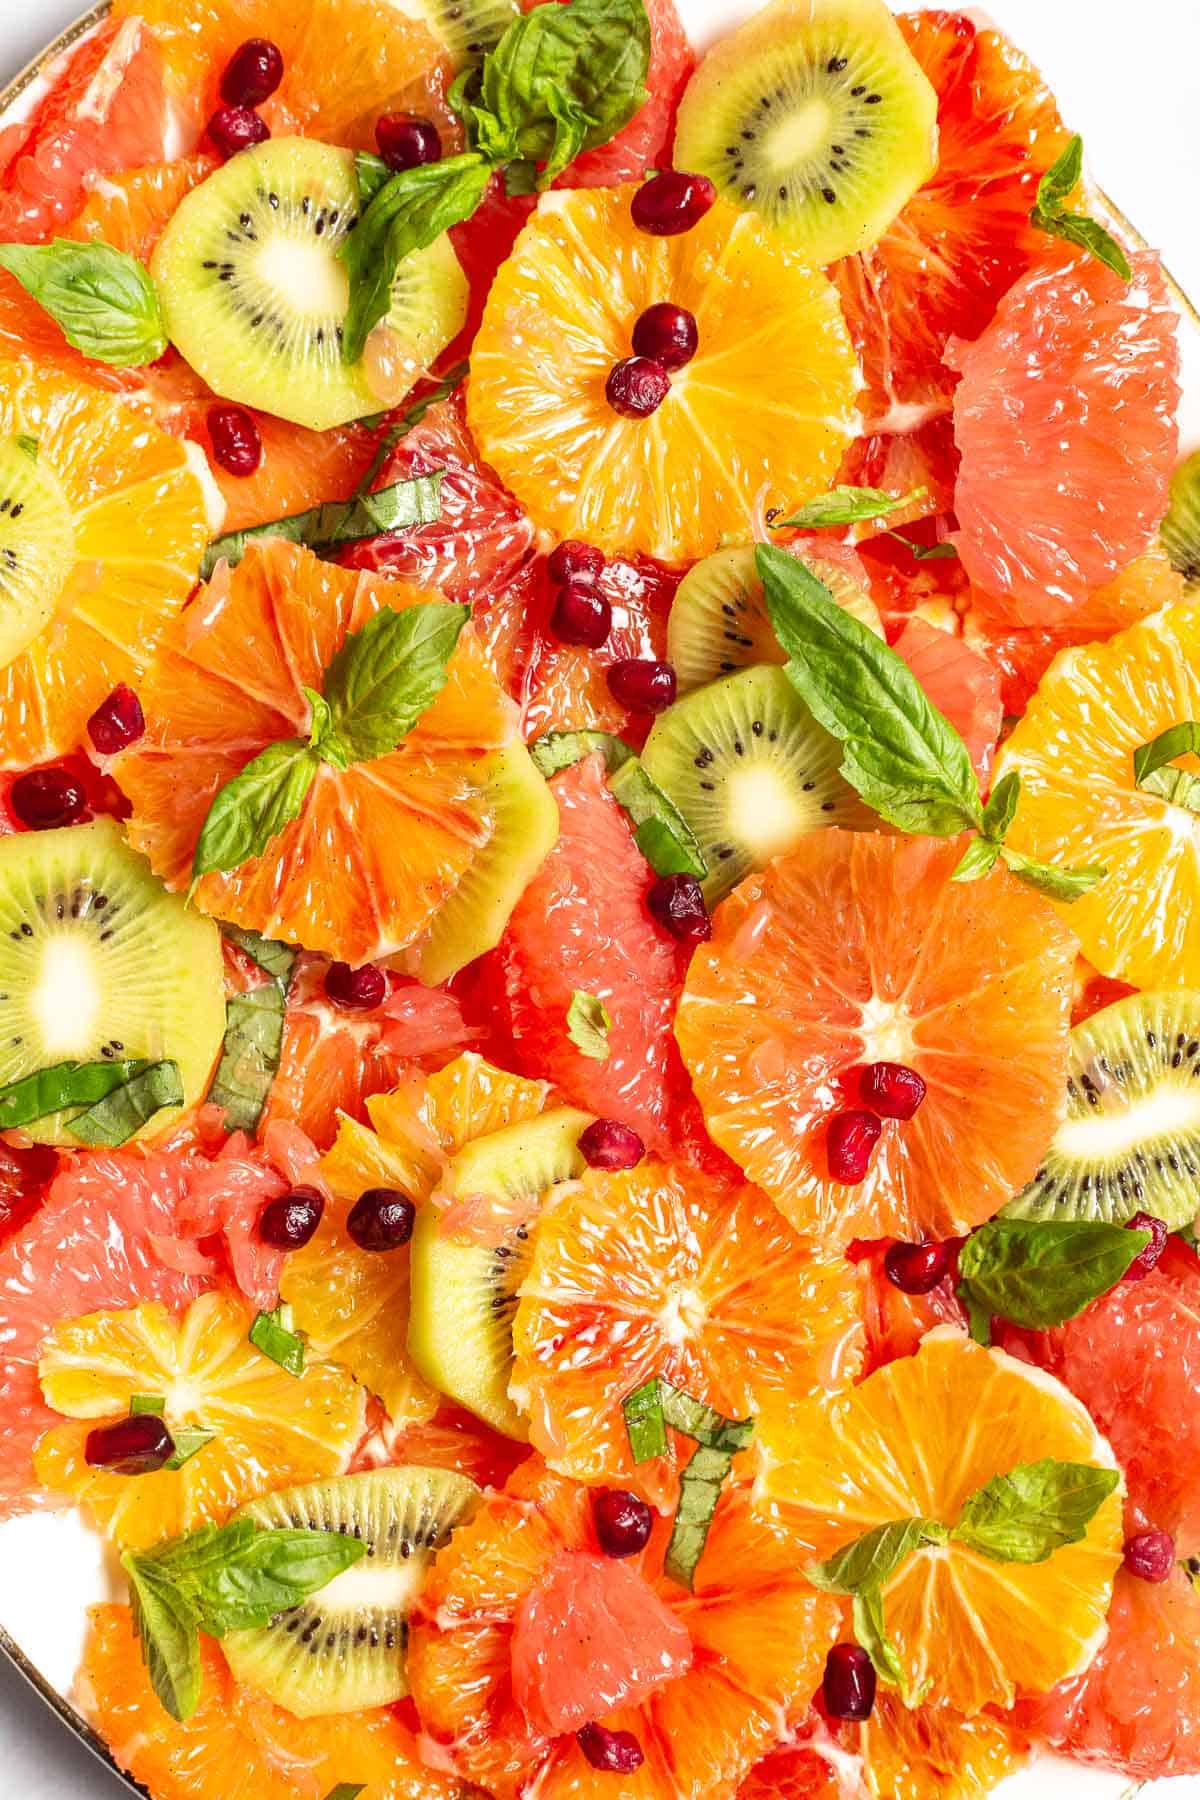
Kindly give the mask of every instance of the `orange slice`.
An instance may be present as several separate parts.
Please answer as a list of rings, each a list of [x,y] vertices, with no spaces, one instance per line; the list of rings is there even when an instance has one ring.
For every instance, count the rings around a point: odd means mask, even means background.
[[[610,551],[643,551],[669,562],[691,561],[717,548],[723,534],[748,537],[754,502],[788,507],[827,488],[856,425],[857,367],[835,292],[827,279],[779,242],[760,218],[719,202],[685,235],[657,239],[636,229],[630,215],[631,187],[558,192],[544,197],[494,281],[472,353],[467,416],[484,461],[492,465],[537,521],[560,538],[580,537]],[[669,395],[648,419],[617,416],[604,396],[613,363],[630,356],[632,328],[647,305],[668,299],[696,315],[700,347],[692,361],[674,375]]]
[[[927,1334],[915,1356],[897,1359],[839,1398],[764,1410],[759,1431],[762,1467],[755,1503],[806,1542],[821,1560],[879,1525],[913,1515],[956,1525],[965,1501],[994,1477],[1045,1458],[1115,1469],[1115,1458],[1083,1407],[1056,1381],[997,1350],[984,1350],[951,1326]],[[882,1588],[886,1625],[913,1691],[971,1717],[990,1705],[1009,1706],[1017,1690],[1042,1692],[1087,1667],[1100,1647],[1122,1545],[1122,1494],[1119,1487],[1104,1500],[1080,1541],[1063,1546],[1039,1563],[996,1562],[954,1541],[911,1554]]]
[[[984,1800],[1004,1777],[1014,1772],[1025,1759],[1025,1739],[1006,1722],[984,1715],[967,1720],[946,1706],[905,1707],[892,1689],[880,1686],[870,1718],[860,1724],[844,1722],[829,1725],[814,1712],[796,1744],[779,1749],[756,1766],[738,1791],[737,1800],[843,1800],[844,1791],[836,1774],[850,1756],[861,1759],[863,1792],[882,1800]]]
[[[44,1341],[38,1372],[47,1404],[73,1421],[50,1430],[33,1459],[39,1480],[87,1507],[100,1528],[121,1546],[139,1548],[226,1516],[247,1500],[281,1484],[311,1480],[343,1472],[364,1425],[364,1397],[342,1370],[310,1359],[300,1378],[288,1373],[247,1341],[254,1313],[231,1293],[210,1293],[197,1299],[178,1322],[162,1304],[148,1303],[128,1311],[94,1313],[54,1327]],[[129,1477],[87,1465],[83,1445],[95,1422],[127,1417],[134,1395],[163,1396],[168,1428],[207,1428],[218,1434],[179,1469]]]

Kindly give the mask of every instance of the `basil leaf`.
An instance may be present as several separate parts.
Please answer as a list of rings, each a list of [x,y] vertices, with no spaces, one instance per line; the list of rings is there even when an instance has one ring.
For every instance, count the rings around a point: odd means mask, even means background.
[[[208,1523],[189,1533],[161,1542],[149,1551],[135,1553],[139,1562],[151,1563],[160,1574],[179,1586],[203,1577],[208,1570],[244,1550],[258,1529],[250,1519],[233,1519],[221,1528]]]
[[[167,1471],[177,1471],[182,1467],[219,1435],[215,1429],[203,1427],[181,1428],[171,1433],[175,1448],[174,1453],[164,1466]]]
[[[699,1443],[681,1475],[679,1497],[663,1566],[665,1574],[690,1591],[693,1587],[695,1575],[719,1501],[721,1489],[731,1470],[733,1454]]]
[[[1043,1222],[1002,1218],[990,1219],[967,1238],[959,1253],[958,1296],[965,1304],[989,1318],[995,1314],[1028,1329],[1049,1329],[1074,1317],[1119,1282],[1138,1254],[1150,1242],[1150,1233],[1112,1224],[1090,1221]]]
[[[1059,211],[1078,185],[1082,177],[1083,163],[1083,144],[1081,136],[1075,134],[1070,140],[1061,154],[1042,176],[1038,185],[1035,204],[1037,210],[1051,213]]]
[[[358,188],[359,212],[365,209],[395,173],[381,157],[370,152],[358,151],[355,155],[355,171]]]
[[[931,545],[923,545],[894,530],[889,530],[884,535],[888,536],[904,546],[915,561],[946,560],[957,558],[958,553],[954,544],[948,540],[941,541]]]
[[[102,242],[79,243],[57,238],[49,245],[0,244],[0,266],[9,272],[59,326],[67,342],[91,358],[117,367],[134,367],[152,363],[165,353],[168,341],[153,281],[137,259]]]
[[[290,983],[292,972],[298,952],[293,946],[264,938],[257,932],[226,923],[222,928],[223,935],[286,990]]]
[[[195,1607],[203,1630],[217,1637],[266,1625],[278,1614],[298,1605],[367,1555],[367,1546],[361,1539],[331,1531],[269,1528],[257,1530],[246,1544],[227,1559],[211,1562],[202,1574],[188,1581],[185,1591]]]
[[[143,1065],[123,1084],[70,1121],[70,1130],[81,1142],[90,1146],[120,1147],[165,1107],[183,1105],[184,1091],[177,1064],[171,1060]]]
[[[838,485],[827,493],[804,504],[788,517],[773,522],[773,529],[792,527],[807,529],[847,525],[885,517],[923,497],[927,490],[920,486],[899,497],[875,488]]]
[[[622,1408],[631,1454],[636,1465],[667,1454],[669,1447],[662,1402],[661,1385],[658,1377],[652,1377],[624,1398]]]
[[[1002,845],[985,836],[975,836],[968,843],[962,856],[952,872],[950,880],[960,882],[969,882],[979,879],[989,873],[1001,855]]]
[[[636,1464],[668,1452],[667,1427],[694,1438],[698,1445],[681,1477],[679,1501],[664,1562],[664,1572],[690,1590],[725,1480],[730,1472],[734,1455],[750,1442],[755,1428],[755,1419],[731,1420],[661,1377],[652,1377],[625,1397],[622,1406],[631,1453]]]
[[[826,1561],[806,1566],[805,1575],[812,1585],[824,1591],[851,1594],[884,1587],[912,1552],[923,1547],[946,1543],[948,1528],[936,1520],[919,1517],[911,1517],[879,1525],[847,1545]]]
[[[1015,771],[1010,771],[999,780],[993,789],[985,806],[983,816],[983,831],[985,836],[997,842],[1003,841],[1015,817],[1021,790],[1020,775]]]
[[[248,1334],[249,1341],[265,1355],[289,1373],[298,1378],[303,1374],[305,1365],[305,1342],[293,1329],[293,1312],[290,1306],[280,1303],[272,1312],[260,1311],[253,1323]]]
[[[856,1640],[869,1655],[878,1675],[883,1679],[898,1687],[906,1704],[915,1704],[915,1698],[909,1696],[907,1678],[894,1643],[886,1633],[882,1595],[878,1587],[855,1593],[852,1608],[852,1626]]]
[[[437,521],[441,516],[440,491],[443,471],[437,470],[343,502],[328,502],[305,511],[227,534],[209,542],[200,566],[200,578],[208,581],[221,560],[236,567],[252,542],[279,537],[320,552],[389,532]]]
[[[674,1430],[691,1437],[705,1447],[732,1454],[746,1448],[753,1436],[756,1421],[752,1418],[737,1420],[727,1418],[705,1403],[689,1395],[664,1379],[659,1377],[660,1398],[665,1423]]]
[[[465,380],[469,372],[469,362],[464,360],[454,366],[415,401],[411,403],[401,415],[381,436],[371,462],[355,488],[355,498],[369,492],[395,447],[426,415],[431,408],[448,398]]]
[[[566,1015],[568,1039],[586,1056],[596,1061],[606,1061],[611,1053],[607,1040],[612,1021],[602,1000],[580,990],[574,990]]]
[[[1200,776],[1170,766],[1176,758],[1188,754],[1200,754],[1200,722],[1184,721],[1169,728],[1138,748],[1133,755],[1133,771],[1135,783],[1139,788],[1195,813],[1200,813]]]
[[[1025,884],[1050,898],[1067,903],[1075,901],[1105,878],[1108,872],[1106,865],[1084,865],[1063,869],[1027,858],[1006,845],[1001,846],[1001,856],[1012,872]]]
[[[322,761],[306,742],[292,738],[268,746],[214,796],[198,839],[193,860],[193,878],[198,878],[208,872],[233,870],[249,859],[261,855],[273,838],[300,814],[309,789]]]
[[[1045,1458],[994,1477],[966,1501],[951,1537],[994,1561],[1030,1564],[1046,1561],[1059,1548],[1083,1539],[1096,1512],[1121,1483],[1118,1470]]]
[[[147,1415],[164,1416],[166,1408],[165,1397],[161,1395],[137,1394],[131,1397],[129,1413],[131,1417]]]
[[[658,876],[685,873],[702,878],[709,873],[699,843],[680,812],[647,773],[639,759],[631,755],[625,759],[608,784],[611,791],[633,823],[638,847]]]
[[[202,1675],[198,1627],[195,1612],[175,1587],[146,1559],[129,1552],[121,1560],[129,1581],[133,1622],[152,1687],[168,1715],[182,1723],[193,1715],[199,1701]]]
[[[789,658],[787,674],[819,723],[844,745],[843,775],[872,809],[901,830],[945,836],[982,823],[982,808],[969,754],[958,732],[928,700],[921,687],[900,658],[838,604],[814,575],[798,559],[770,546],[758,546],[756,560],[776,637]]]
[[[355,1800],[366,1791],[366,1784],[358,1783],[339,1783],[325,1798],[325,1800]]]
[[[23,1126],[68,1108],[91,1105],[107,1096],[151,1065],[143,1060],[101,1060],[87,1064],[66,1062],[40,1070],[0,1088],[0,1129],[7,1130]]]
[[[224,1109],[226,1130],[255,1133],[279,1065],[285,1014],[285,992],[278,982],[272,980],[228,1000],[222,1054],[208,1094],[209,1102]]]
[[[1083,214],[1067,211],[1064,203],[1082,179],[1083,153],[1082,139],[1076,135],[1070,141],[1061,155],[1040,180],[1034,207],[1029,218],[1036,228],[1085,249],[1128,283],[1132,277],[1132,271],[1123,249],[1102,225]]]
[[[466,606],[435,602],[416,604],[399,611],[383,607],[358,631],[347,636],[325,673],[324,695],[332,720],[321,754],[335,762],[342,753],[348,762],[369,760],[392,752],[444,687],[451,657],[470,612]]]
[[[324,696],[301,683],[301,690],[309,703],[311,715],[309,739],[309,747],[325,760],[337,763],[337,756],[328,754],[325,748],[332,735],[332,711]],[[337,765],[345,768],[344,762]]]
[[[30,457],[32,461],[37,462],[39,455],[40,448],[38,439],[28,434],[17,434],[13,440],[17,447]]]
[[[547,778],[572,766],[588,755],[598,752],[604,756],[607,770],[611,773],[620,769],[636,754],[619,738],[606,732],[595,730],[553,731],[543,735],[530,745],[530,755],[538,771]]]

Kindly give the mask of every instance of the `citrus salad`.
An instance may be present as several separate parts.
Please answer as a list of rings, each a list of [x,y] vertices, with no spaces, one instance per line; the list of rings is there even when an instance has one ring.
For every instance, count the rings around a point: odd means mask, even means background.
[[[971,1800],[1047,1752],[1141,1780],[1200,1769],[1200,464],[1180,459],[1178,301],[1156,255],[1105,210],[1053,95],[1017,47],[955,11],[892,12],[879,0],[775,0],[697,58],[669,0],[117,0],[18,97],[0,144],[0,1518],[71,1507],[106,1549],[114,1599],[92,1609],[73,1701],[151,1800]]]

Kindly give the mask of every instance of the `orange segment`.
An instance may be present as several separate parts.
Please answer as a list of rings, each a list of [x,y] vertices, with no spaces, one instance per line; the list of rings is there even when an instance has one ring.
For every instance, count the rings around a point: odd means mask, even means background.
[[[828,830],[814,835],[737,889],[717,910],[712,941],[691,962],[675,1031],[714,1140],[775,1200],[796,1229],[844,1242],[856,1235],[949,1235],[988,1217],[1033,1175],[1065,1107],[1065,1073],[1075,942],[1050,905],[999,868],[973,885],[950,881],[962,843]],[[927,1085],[927,1096],[910,1122],[885,1121],[867,1178],[857,1187],[839,1185],[829,1174],[825,1137],[831,1115],[856,1103],[856,1067],[879,1060],[899,1061],[919,1071]]]
[[[748,537],[754,504],[790,506],[828,487],[856,425],[856,366],[836,296],[829,282],[776,240],[762,220],[719,201],[686,235],[656,239],[636,229],[630,215],[630,186],[545,195],[493,283],[472,355],[467,415],[481,452],[538,522],[561,538],[580,537],[609,551],[643,551],[669,562],[693,560],[716,548],[724,533]],[[612,364],[628,356],[633,325],[647,305],[667,298],[696,315],[701,347],[649,419],[618,417],[604,396]]]
[[[290,1375],[247,1341],[254,1313],[230,1293],[201,1295],[178,1323],[161,1303],[149,1303],[125,1312],[99,1312],[56,1326],[45,1338],[38,1372],[46,1403],[75,1422],[56,1427],[42,1441],[34,1457],[37,1476],[47,1486],[87,1506],[100,1528],[122,1546],[139,1548],[226,1516],[247,1500],[278,1485],[342,1473],[363,1430],[364,1402],[361,1390],[338,1368],[310,1360],[301,1377]],[[168,1428],[205,1427],[218,1435],[179,1469],[131,1478],[89,1466],[83,1456],[84,1441],[94,1422],[126,1417],[134,1394],[163,1395]]]
[[[678,1470],[695,1448],[689,1440],[674,1438],[671,1457],[636,1466],[630,1456],[621,1399],[653,1375],[662,1375],[729,1417],[744,1418],[772,1391],[804,1392],[834,1385],[856,1374],[862,1355],[856,1280],[847,1264],[819,1259],[797,1238],[765,1195],[749,1187],[729,1187],[692,1168],[645,1162],[625,1174],[591,1171],[550,1209],[540,1223],[514,1323],[514,1398],[531,1415],[530,1436],[554,1468],[577,1479],[632,1488],[661,1506],[674,1500]]]
[[[1045,1458],[1116,1468],[1112,1452],[1081,1405],[1059,1383],[998,1350],[984,1350],[950,1326],[928,1334],[915,1355],[893,1362],[838,1398],[766,1410],[760,1424],[762,1470],[755,1501],[824,1558],[881,1524],[913,1515],[956,1525],[966,1500],[995,1476]],[[1122,1494],[1119,1487],[1102,1504],[1081,1541],[1063,1546],[1040,1563],[997,1563],[953,1541],[909,1556],[883,1589],[886,1624],[913,1690],[972,1717],[989,1705],[1008,1706],[1017,1690],[1044,1692],[1066,1676],[1087,1667],[1100,1645],[1122,1542]]]
[[[847,1755],[861,1758],[864,1792],[881,1800],[985,1800],[1000,1781],[1019,1767],[1025,1756],[1024,1738],[1009,1725],[986,1715],[967,1720],[946,1706],[905,1707],[893,1690],[880,1686],[870,1718],[861,1724],[843,1723],[830,1725],[813,1713],[797,1743],[779,1749],[756,1766],[738,1791],[737,1800],[841,1800],[844,1792],[836,1776]]]

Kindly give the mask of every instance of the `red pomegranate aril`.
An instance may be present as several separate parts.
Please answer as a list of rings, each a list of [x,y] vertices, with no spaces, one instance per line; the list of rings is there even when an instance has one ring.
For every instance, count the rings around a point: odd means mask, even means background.
[[[593,1768],[605,1772],[631,1774],[641,1766],[644,1760],[642,1748],[633,1733],[623,1730],[611,1730],[593,1722],[576,1733],[578,1743],[586,1759]]]
[[[644,1549],[650,1537],[653,1525],[653,1514],[646,1502],[628,1491],[616,1489],[603,1489],[592,1493],[593,1520],[599,1545],[606,1556],[617,1558],[632,1556]]]
[[[876,1672],[867,1652],[857,1644],[839,1643],[830,1648],[826,1660],[822,1685],[822,1696],[826,1712],[833,1718],[850,1721],[863,1721],[869,1717],[873,1708],[876,1690]]]
[[[632,348],[637,355],[654,359],[669,371],[684,367],[695,355],[698,344],[698,328],[694,314],[668,301],[650,305],[638,318],[632,334]]]
[[[1131,1536],[1124,1542],[1123,1559],[1125,1569],[1137,1578],[1152,1583],[1161,1583],[1169,1577],[1175,1564],[1175,1547],[1173,1537],[1165,1531],[1151,1529]]]
[[[601,574],[606,566],[603,553],[597,548],[579,540],[563,540],[547,558],[547,574],[553,583],[560,585],[576,577],[581,577],[593,583]]]
[[[381,158],[394,173],[440,161],[443,153],[441,138],[436,126],[431,121],[404,114],[385,114],[378,119],[375,129],[376,142]]]
[[[1165,1221],[1140,1210],[1126,1222],[1126,1229],[1150,1232],[1150,1241],[1133,1260],[1122,1279],[1127,1282],[1144,1280],[1157,1265],[1166,1246],[1168,1231]]]
[[[890,1246],[884,1256],[884,1271],[887,1278],[900,1291],[910,1295],[922,1295],[928,1293],[946,1277],[950,1267],[950,1251],[947,1244],[938,1242],[915,1243],[899,1242]]]
[[[712,933],[711,922],[700,884],[696,877],[686,874],[676,874],[659,878],[650,888],[646,897],[646,905],[652,916],[677,941],[691,943],[707,941]]]
[[[324,976],[324,988],[327,998],[345,1010],[370,1010],[380,1005],[387,993],[387,979],[383,972],[374,965],[368,964],[355,970],[343,962],[336,961],[331,963]]]
[[[175,1444],[162,1416],[144,1412],[92,1430],[86,1438],[84,1450],[85,1460],[89,1466],[128,1476],[146,1474],[162,1469],[175,1453]]]
[[[645,1157],[645,1146],[640,1136],[632,1128],[615,1120],[597,1119],[580,1134],[577,1147],[582,1157],[589,1167],[610,1171],[626,1170],[635,1167]]]
[[[208,121],[207,132],[209,138],[223,160],[227,161],[240,152],[270,138],[270,128],[258,113],[247,107],[224,106],[217,109]]]
[[[860,1095],[863,1105],[882,1117],[908,1121],[915,1113],[926,1096],[926,1084],[920,1074],[908,1066],[895,1062],[881,1061],[867,1066],[861,1078]]]
[[[580,578],[571,578],[559,589],[549,625],[555,636],[564,643],[598,649],[605,643],[612,629],[612,606],[591,583]]]
[[[128,685],[121,683],[100,704],[88,720],[88,733],[95,750],[102,755],[115,755],[139,739],[145,732],[145,720],[142,707],[137,695]]]
[[[220,97],[229,106],[236,108],[254,108],[269,98],[279,87],[284,71],[284,59],[278,46],[268,39],[256,37],[242,43],[226,64],[220,83]]]
[[[615,363],[608,377],[605,392],[609,406],[622,417],[640,419],[650,416],[662,403],[670,389],[670,379],[666,368],[659,362],[645,356],[635,356]]]
[[[631,658],[615,662],[606,672],[607,685],[614,698],[630,712],[658,714],[674,703],[677,691],[676,672],[670,664],[656,660]]]
[[[362,1249],[370,1252],[383,1253],[399,1248],[410,1240],[414,1227],[416,1210],[413,1201],[398,1189],[379,1187],[366,1190],[358,1199],[348,1215],[347,1230],[352,1240]]]
[[[717,196],[714,184],[707,177],[682,171],[663,170],[645,182],[634,195],[631,208],[634,223],[641,230],[655,236],[677,235],[692,228],[712,206]]]
[[[9,792],[9,804],[20,823],[32,830],[56,829],[76,823],[83,815],[87,806],[87,795],[82,783],[60,766],[50,766],[29,771],[16,778]]]
[[[206,421],[214,459],[225,472],[235,477],[246,478],[254,474],[262,463],[263,445],[257,422],[249,411],[239,406],[222,404],[210,407]]]
[[[871,1158],[882,1129],[877,1115],[862,1109],[850,1109],[833,1115],[828,1128],[826,1149],[829,1172],[833,1180],[844,1185],[856,1185],[863,1181],[869,1169]]]
[[[258,1233],[261,1240],[270,1247],[287,1251],[301,1248],[310,1241],[319,1227],[325,1206],[324,1196],[314,1186],[300,1185],[277,1197],[264,1206],[259,1216]]]

